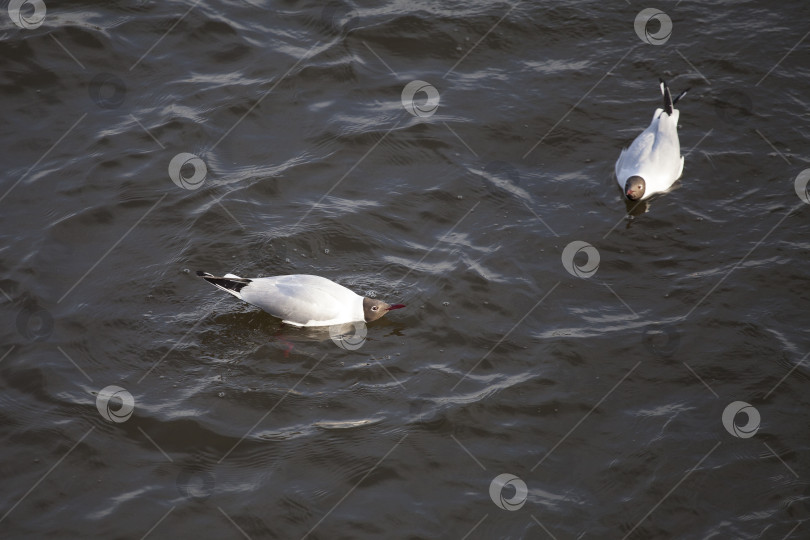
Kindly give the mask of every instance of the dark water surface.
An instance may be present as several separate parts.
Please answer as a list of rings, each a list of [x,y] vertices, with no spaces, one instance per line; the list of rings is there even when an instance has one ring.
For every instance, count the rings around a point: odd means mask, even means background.
[[[807,2],[502,2],[61,2],[46,0],[40,7],[15,1],[0,11],[4,126],[0,196],[2,346],[0,368],[2,432],[0,536],[6,538],[810,538],[810,485],[808,288],[810,213],[807,203],[810,6]],[[368,326],[366,341],[341,349],[325,330],[298,330],[215,290],[194,275],[196,269],[249,276],[318,273],[367,295],[409,305]],[[680,138],[687,165],[677,188],[628,213],[611,171],[621,149],[647,125],[660,100],[659,75],[676,91],[692,87],[681,103]]]

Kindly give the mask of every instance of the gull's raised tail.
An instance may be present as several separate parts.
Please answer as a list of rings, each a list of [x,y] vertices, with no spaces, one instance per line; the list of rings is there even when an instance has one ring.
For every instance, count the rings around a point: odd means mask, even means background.
[[[231,294],[240,299],[242,299],[241,290],[252,281],[251,279],[241,278],[232,274],[227,274],[221,277],[218,277],[206,272],[201,271],[197,271],[196,274],[215,286],[220,289]]]
[[[690,88],[688,88],[680,93],[680,94],[673,99],[671,93],[667,84],[663,79],[659,78],[661,91],[663,96],[664,106],[663,108],[666,113],[671,116],[674,110],[674,105],[678,103],[678,101],[686,95]]]

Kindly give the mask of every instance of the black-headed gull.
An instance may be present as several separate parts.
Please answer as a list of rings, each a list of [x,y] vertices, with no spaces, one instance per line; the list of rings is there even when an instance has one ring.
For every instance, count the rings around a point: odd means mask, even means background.
[[[405,307],[401,304],[390,305],[380,300],[364,297],[328,279],[313,275],[287,275],[257,278],[244,278],[231,274],[219,277],[198,270],[197,275],[219,288],[246,302],[256,306],[286,323],[297,326],[329,326],[362,321],[368,323],[382,317],[389,311]]]
[[[651,123],[633,142],[630,147],[623,150],[614,167],[618,183],[628,200],[644,200],[654,194],[667,191],[683,172],[684,159],[681,155],[677,127],[680,112],[673,107],[686,93],[688,89],[684,91],[673,100],[665,82],[659,78],[665,107],[656,109]]]

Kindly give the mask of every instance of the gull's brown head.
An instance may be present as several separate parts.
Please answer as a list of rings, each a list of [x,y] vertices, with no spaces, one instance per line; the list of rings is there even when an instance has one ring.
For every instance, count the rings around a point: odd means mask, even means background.
[[[628,178],[625,184],[625,188],[624,189],[627,199],[634,201],[642,198],[645,192],[646,186],[646,182],[642,177],[634,175]]]
[[[404,304],[388,304],[380,300],[365,297],[363,300],[363,305],[365,322],[369,323],[382,317],[392,310],[400,309],[406,307]]]

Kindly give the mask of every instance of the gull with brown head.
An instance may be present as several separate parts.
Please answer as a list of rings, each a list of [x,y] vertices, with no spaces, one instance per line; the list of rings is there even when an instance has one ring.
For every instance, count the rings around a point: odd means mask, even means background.
[[[390,304],[377,299],[360,296],[349,289],[330,280],[319,276],[299,274],[257,278],[243,278],[229,273],[221,277],[204,272],[198,271],[198,275],[216,287],[281,319],[285,323],[297,326],[329,326],[362,321],[368,323],[383,317],[390,311],[406,307],[401,304]]]
[[[677,131],[679,111],[673,107],[686,93],[688,89],[673,99],[666,83],[661,78],[660,85],[665,107],[656,109],[651,123],[633,142],[630,147],[623,150],[615,165],[616,178],[626,198],[631,201],[644,200],[655,194],[668,190],[681,175],[683,170],[684,160],[680,153],[680,145]]]

